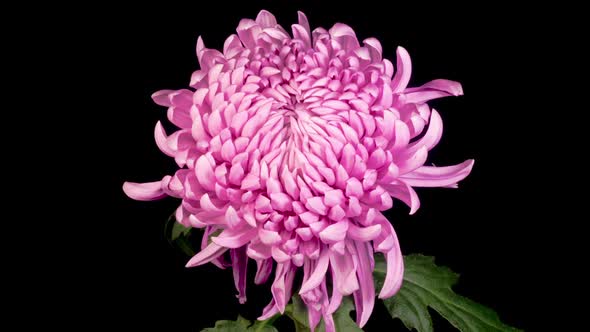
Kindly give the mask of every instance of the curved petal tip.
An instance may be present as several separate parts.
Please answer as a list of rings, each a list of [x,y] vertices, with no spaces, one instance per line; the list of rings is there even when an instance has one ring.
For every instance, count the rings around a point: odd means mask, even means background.
[[[126,182],[123,185],[123,190],[127,196],[133,199],[143,201],[148,201],[155,200],[163,198],[167,196],[164,192],[161,187],[161,181],[157,181],[155,182],[142,183]]]

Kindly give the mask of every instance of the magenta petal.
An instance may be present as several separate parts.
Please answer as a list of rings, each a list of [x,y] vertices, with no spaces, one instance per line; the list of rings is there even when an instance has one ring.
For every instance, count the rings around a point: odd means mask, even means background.
[[[247,263],[246,247],[242,247],[240,248],[230,250],[232,265],[233,274],[235,287],[238,292],[237,296],[240,304],[246,303],[246,287],[247,267]]]
[[[288,271],[291,267],[290,263],[285,264],[279,263],[277,266],[276,272],[275,279],[271,287],[271,291],[278,310],[281,314],[283,314],[288,301],[287,296],[287,292],[285,282],[285,277]]]
[[[322,250],[316,266],[314,270],[306,281],[302,285],[299,294],[305,293],[319,286],[326,274],[329,263],[329,258],[330,256],[328,250]]]
[[[439,167],[423,166],[412,172],[406,174],[401,177],[407,185],[418,187],[444,187],[453,185],[462,180],[469,175],[475,161],[471,159],[455,166]]]
[[[395,75],[392,80],[391,84],[393,93],[399,93],[403,91],[407,86],[410,80],[412,68],[412,65],[410,57],[408,53],[402,46],[398,47],[396,52],[397,56],[397,63]]]
[[[164,153],[169,156],[173,156],[175,155],[175,151],[168,146],[167,141],[168,137],[160,121],[158,121],[155,128],[154,133],[156,143],[159,149]]]
[[[222,255],[228,249],[214,243],[210,243],[207,247],[192,257],[186,265],[186,267],[193,267],[201,265],[207,263],[216,258]]]
[[[303,26],[306,30],[309,35],[310,33],[310,26],[308,20],[306,16],[303,12],[299,11],[298,12],[298,21],[299,25]]]
[[[273,263],[272,259],[265,259],[263,260],[257,260],[257,271],[254,280],[255,284],[259,285],[265,283],[268,279],[272,271]]]
[[[386,185],[382,185],[388,192],[391,196],[400,200],[410,207],[410,215],[414,214],[418,210],[420,206],[420,201],[417,194],[414,189],[403,181],[399,181],[394,184]]]
[[[169,96],[170,96],[170,94],[175,92],[175,90],[161,90],[152,94],[152,98],[155,103],[161,106],[169,107],[172,106]]]
[[[197,160],[195,168],[195,172],[197,179],[202,187],[210,191],[214,190],[214,171],[206,156],[203,155]]]
[[[270,258],[271,256],[271,248],[268,246],[259,241],[255,242],[251,242],[248,246],[247,253],[250,258],[257,260],[265,260]]]
[[[430,150],[437,145],[440,140],[442,136],[443,130],[443,124],[440,115],[436,110],[432,109],[431,115],[428,128],[426,132],[423,137],[409,146],[407,153],[411,153],[417,150],[423,146]]]
[[[330,263],[332,274],[332,280],[333,280],[335,289],[337,289],[340,294],[345,295],[351,294],[359,288],[358,280],[356,276],[356,265],[349,253],[342,254],[332,253],[330,257]]]
[[[263,309],[263,312],[261,316],[256,319],[262,321],[266,320],[279,313],[279,311],[275,303],[275,299],[272,299],[270,303]]]
[[[257,233],[257,229],[248,226],[240,229],[227,229],[222,232],[219,236],[210,238],[213,242],[221,246],[228,248],[237,248],[242,246],[248,243],[251,239],[255,237]]]
[[[410,172],[422,166],[426,161],[428,155],[428,151],[426,146],[421,146],[423,147],[418,148],[414,153],[408,156],[402,161],[399,162],[399,172],[402,174]]]
[[[266,10],[261,10],[257,16],[255,21],[261,26],[266,28],[269,27],[273,27],[277,25],[277,22],[275,16]]]
[[[348,235],[351,239],[364,242],[372,241],[374,239],[381,233],[381,225],[377,224],[366,227],[361,227],[357,226],[352,223],[350,223],[348,227]]]
[[[357,242],[354,244],[358,258],[358,263],[357,274],[359,281],[359,290],[353,293],[357,315],[357,324],[362,328],[368,320],[373,310],[375,299],[375,292],[372,275],[372,269],[370,265],[370,259],[368,256],[374,254],[368,250],[370,250],[366,243],[361,243]]]
[[[439,90],[453,96],[458,96],[463,95],[463,90],[461,85],[459,82],[443,79],[436,79],[425,84],[419,87],[407,89],[406,92],[412,92],[427,89]]]
[[[347,231],[349,227],[349,221],[342,221],[333,224],[327,227],[319,233],[320,239],[325,243],[330,244],[338,242],[344,240],[346,236]]]
[[[164,192],[161,187],[161,181],[157,181],[155,182],[142,183],[126,182],[123,185],[123,190],[127,196],[133,199],[143,201],[148,201],[155,200],[163,198],[167,196]]]
[[[398,245],[396,245],[393,249],[386,253],[387,271],[385,280],[382,288],[379,294],[379,299],[384,299],[393,296],[401,287],[403,280],[404,265],[403,260],[400,249]],[[397,237],[394,235],[395,240],[397,244]]]

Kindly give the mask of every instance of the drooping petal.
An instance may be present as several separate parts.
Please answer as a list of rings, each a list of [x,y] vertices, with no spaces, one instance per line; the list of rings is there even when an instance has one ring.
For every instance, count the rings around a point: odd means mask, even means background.
[[[255,284],[261,284],[265,283],[268,279],[272,271],[273,263],[271,259],[264,259],[262,260],[257,260],[257,271],[254,280]]]
[[[420,206],[420,201],[417,194],[413,188],[403,181],[396,181],[395,183],[389,184],[383,184],[383,186],[391,196],[400,200],[410,207],[410,215],[414,214],[418,210]]]
[[[247,266],[247,262],[246,247],[242,245],[242,247],[230,250],[232,265],[233,274],[235,287],[238,292],[237,296],[240,304],[246,303],[246,288]]]
[[[384,217],[380,221],[383,226],[388,228],[389,235],[393,240],[394,244],[390,250],[385,253],[385,257],[387,265],[386,277],[382,288],[379,294],[379,299],[384,299],[393,296],[401,287],[403,280],[404,264],[397,236],[392,226]]]
[[[190,259],[186,266],[187,267],[193,267],[201,265],[207,263],[223,254],[228,248],[223,247],[214,243],[210,243],[206,248],[202,250]]]
[[[372,275],[372,269],[370,265],[370,260],[369,255],[373,256],[372,249],[369,253],[370,247],[365,243],[356,242],[350,247],[354,246],[356,251],[356,257],[358,260],[357,276],[359,281],[359,289],[353,293],[357,316],[357,324],[362,328],[368,320],[373,310],[375,298],[375,292]]]
[[[309,279],[302,284],[299,294],[305,293],[319,286],[322,281],[323,280],[328,268],[330,255],[327,250],[322,250],[316,266],[314,270],[309,277]]]

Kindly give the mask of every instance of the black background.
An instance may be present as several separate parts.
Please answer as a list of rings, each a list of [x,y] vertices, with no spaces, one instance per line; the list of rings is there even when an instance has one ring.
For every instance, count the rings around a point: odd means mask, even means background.
[[[179,203],[173,199],[151,202],[135,202],[124,195],[121,188],[123,181],[155,181],[175,170],[175,163],[158,150],[152,138],[155,121],[165,120],[165,109],[154,104],[149,97],[155,90],[187,88],[191,73],[199,67],[194,51],[198,35],[202,35],[207,47],[221,48],[226,37],[233,32],[242,17],[254,18],[260,9],[269,9],[285,28],[296,22],[298,9],[304,11],[313,27],[328,27],[339,21],[354,28],[360,40],[374,36],[382,42],[385,57],[394,60],[397,45],[407,48],[413,60],[412,86],[419,85],[437,77],[461,81],[466,95],[434,101],[431,105],[441,112],[445,128],[444,137],[428,158],[437,165],[451,165],[473,157],[476,161],[472,174],[456,189],[418,189],[423,206],[415,216],[408,216],[409,209],[399,201],[387,215],[397,230],[403,252],[435,255],[438,261],[462,275],[456,291],[497,310],[503,322],[528,330],[535,328],[542,303],[534,300],[547,270],[541,258],[547,249],[539,248],[538,217],[553,204],[549,197],[532,188],[539,178],[531,164],[542,163],[541,148],[535,142],[551,139],[531,132],[545,112],[542,106],[533,105],[540,70],[547,67],[532,53],[532,46],[539,38],[550,38],[539,29],[521,21],[523,17],[533,15],[505,5],[449,6],[416,5],[416,9],[394,4],[389,9],[373,0],[354,3],[258,2],[237,5],[222,1],[184,5],[144,5],[137,7],[102,6],[77,8],[63,29],[73,35],[63,44],[48,44],[48,50],[64,46],[73,51],[60,55],[60,68],[81,75],[65,88],[77,105],[61,115],[76,119],[62,134],[64,139],[82,140],[87,147],[82,153],[62,151],[78,160],[66,170],[71,183],[68,199],[73,202],[66,213],[77,217],[64,219],[68,229],[85,234],[66,241],[64,248],[76,268],[66,279],[74,293],[72,310],[82,318],[79,328],[88,325],[131,330],[197,331],[221,319],[235,319],[238,313],[254,320],[270,299],[268,287],[249,284],[247,304],[238,305],[230,270],[221,270],[209,265],[191,269],[183,268],[188,258],[168,244],[163,233],[164,222]],[[379,303],[365,331],[405,330],[399,321],[392,321]],[[453,329],[434,314],[436,331]],[[289,331],[289,323],[280,325],[280,330]]]

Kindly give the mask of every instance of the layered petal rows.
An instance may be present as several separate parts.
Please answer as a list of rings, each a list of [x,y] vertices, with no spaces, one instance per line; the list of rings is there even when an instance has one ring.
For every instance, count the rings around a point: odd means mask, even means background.
[[[155,141],[162,152],[174,158],[180,169],[175,174],[151,183],[124,183],[123,190],[132,199],[149,200],[170,196],[183,200],[176,212],[177,221],[185,226],[204,229],[202,250],[186,264],[191,267],[211,262],[222,268],[231,266],[240,303],[246,301],[246,270],[248,257],[257,262],[255,283],[264,283],[275,270],[271,290],[273,298],[260,317],[265,319],[284,311],[294,289],[293,281],[298,267],[303,269],[303,281],[298,292],[308,308],[310,325],[314,328],[323,317],[327,331],[335,331],[332,316],[344,296],[352,295],[355,301],[358,323],[361,327],[368,321],[376,298],[372,276],[374,252],[383,252],[387,261],[387,277],[378,297],[389,298],[400,288],[403,275],[403,263],[396,232],[381,212],[392,207],[394,197],[408,205],[412,215],[420,206],[414,187],[453,187],[470,173],[474,160],[447,167],[424,166],[429,152],[441,139],[443,123],[438,112],[426,105],[430,99],[463,94],[458,82],[438,79],[418,87],[408,88],[411,72],[411,60],[406,50],[398,47],[396,65],[382,58],[382,47],[378,40],[369,37],[360,44],[351,27],[337,23],[330,29],[317,28],[311,32],[306,16],[300,12],[298,23],[291,26],[291,34],[277,24],[275,16],[262,10],[255,20],[243,19],[237,29],[237,35],[228,36],[222,51],[207,48],[199,37],[196,50],[201,69],[192,74],[189,89],[162,90],[152,96],[156,103],[168,108],[168,119],[180,129],[168,135],[159,121],[154,129]]]

